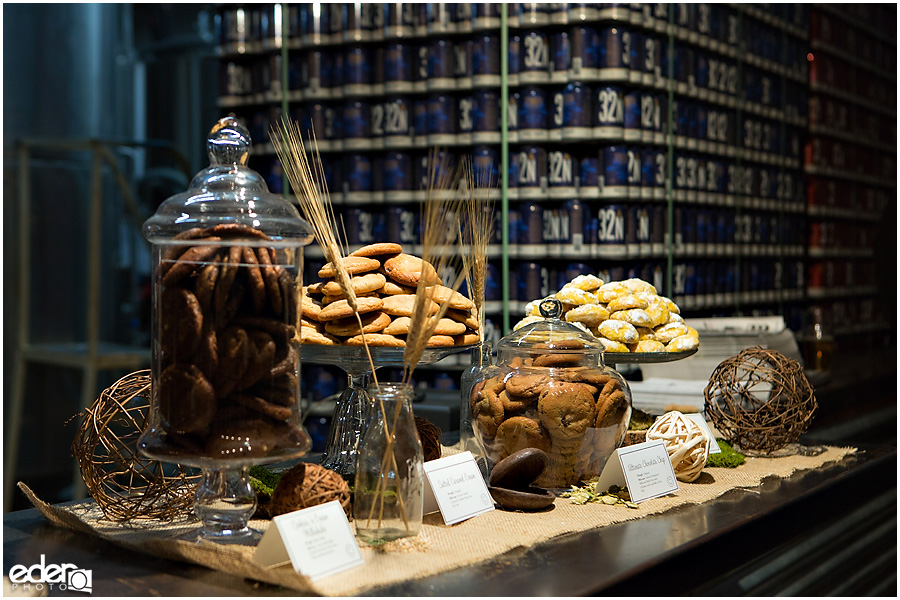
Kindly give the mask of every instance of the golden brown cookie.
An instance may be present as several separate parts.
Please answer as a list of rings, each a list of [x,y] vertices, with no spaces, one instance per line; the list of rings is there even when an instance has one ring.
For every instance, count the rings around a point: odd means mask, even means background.
[[[632,352],[646,353],[649,352],[666,352],[666,346],[660,342],[655,340],[647,339],[638,342],[632,350]]]
[[[402,316],[393,318],[383,331],[383,333],[400,336],[406,336],[409,332],[411,317]]]
[[[320,300],[312,297],[306,294],[304,294],[302,298],[301,307],[301,312],[302,316],[314,321],[320,321],[320,316],[323,305]]]
[[[301,344],[324,345],[333,345],[340,344],[342,341],[331,335],[312,328],[301,326],[300,330]]]
[[[510,394],[508,390],[504,389],[498,394],[504,407],[504,414],[509,415],[520,413],[536,402],[538,395],[526,396],[518,396]]]
[[[552,380],[548,375],[538,374],[513,374],[506,379],[505,384],[505,388],[508,393],[521,397],[538,397],[546,385]]]
[[[379,297],[364,297],[362,298],[357,298],[357,310],[355,311],[351,308],[347,300],[340,300],[323,307],[319,314],[319,320],[325,322],[345,318],[352,316],[355,312],[361,315],[367,313],[382,310],[383,302]]]
[[[349,256],[358,257],[369,257],[393,254],[398,254],[402,253],[402,247],[400,244],[389,242],[383,242],[364,246],[350,253]]]
[[[345,300],[349,297],[341,293],[336,295],[325,295],[321,297],[322,306],[326,306],[335,302],[342,300]],[[355,294],[355,298],[374,297],[381,297],[375,292],[368,292],[366,293],[361,293]]]
[[[404,286],[389,280],[386,281],[382,288],[376,291],[382,296],[389,295],[401,295],[416,294],[416,287]]]
[[[583,386],[566,382],[555,382],[547,385],[541,393],[538,402],[538,411],[541,423],[548,431],[552,439],[569,440],[582,436],[587,429],[594,424],[595,416],[595,399]]]
[[[439,347],[451,347],[455,345],[455,341],[452,336],[444,335],[433,335],[429,337],[426,343],[426,347],[432,348]]]
[[[608,319],[599,325],[598,329],[602,337],[624,344],[630,343],[634,343],[638,341],[638,336],[637,331],[633,325],[624,321]]]
[[[426,279],[426,283],[442,285],[442,281],[431,264],[418,257],[403,253],[401,253],[386,260],[383,266],[385,273],[394,281],[402,285],[416,287],[424,272]]]
[[[505,457],[524,448],[537,448],[545,452],[550,451],[551,441],[549,436],[538,421],[524,416],[515,416],[505,420],[498,426],[495,439],[498,445],[502,448],[501,457]]]
[[[367,333],[369,334],[356,335],[346,339],[344,343],[350,346],[364,346],[363,336],[365,337],[365,341],[369,346],[378,347],[405,347],[405,341],[398,337],[381,333]]]
[[[356,335],[360,333],[373,333],[380,332],[392,322],[390,316],[380,311],[376,311],[359,316],[362,322],[362,330],[355,316],[348,317],[327,322],[324,327],[325,332],[337,336],[344,336],[348,337]]]
[[[455,310],[451,308],[446,311],[445,315],[446,317],[465,324],[471,330],[476,331],[480,328],[480,324],[474,309],[466,311]]]
[[[466,330],[465,324],[453,320],[445,317],[440,319],[436,325],[433,333],[436,335],[454,336],[463,334]]]
[[[368,273],[350,278],[350,284],[351,288],[355,294],[359,295],[377,291],[384,286],[386,280],[385,276],[379,273]],[[323,294],[327,296],[331,295],[344,296],[344,291],[340,284],[335,280],[325,282],[321,289]]]
[[[492,438],[496,435],[497,429],[504,417],[504,413],[503,406],[495,387],[487,384],[482,389],[474,394],[472,405],[472,417],[476,422],[482,434],[488,438]]]
[[[617,390],[598,400],[597,407],[597,414],[594,427],[600,429],[612,426],[619,426],[624,418],[624,414],[627,410],[627,400],[623,390]]]
[[[480,335],[474,332],[468,332],[461,335],[454,336],[455,343],[454,345],[458,346],[478,344],[481,340]]]
[[[380,260],[358,256],[348,256],[342,258],[341,262],[349,275],[357,275],[377,270],[381,265]],[[337,272],[331,263],[326,263],[318,272],[318,277],[325,279],[330,279],[336,277]]]
[[[457,310],[468,311],[475,307],[474,303],[459,292],[450,288],[441,285],[433,287],[432,300],[441,305],[447,304],[448,307]]]
[[[410,295],[398,295],[383,297],[381,310],[392,316],[404,316],[411,317],[416,303],[416,296],[412,294]],[[437,313],[440,307],[433,302],[427,301],[425,304],[428,310],[428,314],[432,315]]]

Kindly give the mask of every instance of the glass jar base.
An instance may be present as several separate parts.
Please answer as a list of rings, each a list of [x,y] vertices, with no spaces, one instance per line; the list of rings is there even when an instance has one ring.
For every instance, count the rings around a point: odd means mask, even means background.
[[[363,542],[372,545],[379,545],[402,538],[418,536],[418,531],[414,531],[401,528],[378,528],[362,529],[358,528],[356,532],[357,538]]]

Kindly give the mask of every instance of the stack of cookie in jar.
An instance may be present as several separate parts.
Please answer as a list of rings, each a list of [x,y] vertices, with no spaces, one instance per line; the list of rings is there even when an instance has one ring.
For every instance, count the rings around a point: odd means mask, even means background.
[[[607,352],[630,353],[682,352],[696,349],[699,345],[699,335],[696,329],[686,324],[681,316],[679,307],[669,298],[658,294],[655,286],[641,279],[633,278],[605,283],[596,275],[578,275],[548,298],[555,298],[563,304],[563,319],[589,332],[599,339]],[[526,305],[526,316],[515,325],[514,329],[543,319],[537,306],[545,299],[536,299]]]
[[[472,301],[459,292],[445,286],[433,267],[421,258],[405,253],[401,244],[387,242],[368,245],[358,249],[341,260],[351,277],[350,283],[357,298],[357,311],[351,308],[337,280],[334,266],[328,263],[317,272],[321,280],[304,288],[301,310],[300,338],[302,344],[362,346],[364,335],[366,344],[375,347],[405,347],[416,297],[416,288],[424,272],[428,284],[436,286],[432,300],[428,305],[429,315],[437,314],[440,304],[447,303],[449,307],[427,343],[427,347],[446,347],[470,345],[479,342],[479,324]],[[356,317],[356,312],[361,316],[362,328]]]

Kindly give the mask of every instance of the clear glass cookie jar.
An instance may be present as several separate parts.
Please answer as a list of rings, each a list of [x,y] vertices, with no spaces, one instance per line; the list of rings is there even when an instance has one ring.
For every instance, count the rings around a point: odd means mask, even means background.
[[[624,440],[632,410],[631,391],[620,373],[602,363],[603,346],[593,335],[558,318],[562,308],[557,300],[547,299],[540,306],[545,319],[519,328],[499,341],[496,365],[483,369],[473,386],[469,407],[472,420],[472,432],[489,468],[510,454],[527,447],[537,448],[549,454],[549,464],[535,484],[540,487],[554,489],[566,488],[598,474],[614,451]]]
[[[303,455],[312,445],[301,423],[299,407],[299,345],[297,341],[303,250],[313,239],[312,228],[287,199],[270,193],[262,176],[247,166],[251,143],[248,130],[232,116],[219,120],[209,133],[207,147],[211,165],[195,175],[187,191],[167,199],[144,225],[144,235],[152,244],[154,271],[152,286],[152,398],[150,422],[138,445],[151,458],[201,467],[244,466],[278,461]]]

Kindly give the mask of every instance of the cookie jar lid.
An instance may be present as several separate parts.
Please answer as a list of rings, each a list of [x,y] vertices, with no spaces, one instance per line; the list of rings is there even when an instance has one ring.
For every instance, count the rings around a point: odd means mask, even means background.
[[[568,355],[584,355],[588,364],[600,365],[604,347],[595,336],[559,318],[562,313],[562,306],[558,299],[546,298],[539,305],[539,310],[544,319],[523,326],[515,330],[500,340],[497,345],[499,361],[502,365],[515,356],[528,357],[537,351],[546,353],[549,348],[553,354]]]
[[[164,201],[153,216],[146,220],[143,227],[144,237],[153,243],[164,244],[177,234],[193,228],[207,228],[222,224],[239,224],[264,232],[275,242],[289,246],[306,245],[313,240],[313,229],[301,216],[297,208],[281,196],[270,193],[264,178],[260,174],[246,166],[252,145],[249,131],[236,119],[230,116],[221,119],[212,127],[206,143],[211,166],[195,174],[187,191],[173,196]]]

